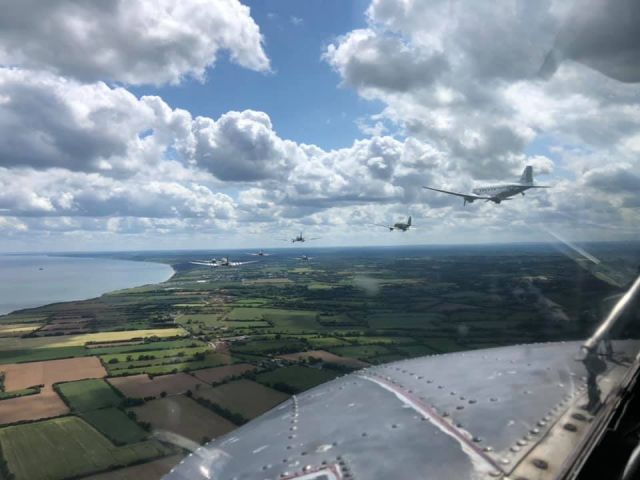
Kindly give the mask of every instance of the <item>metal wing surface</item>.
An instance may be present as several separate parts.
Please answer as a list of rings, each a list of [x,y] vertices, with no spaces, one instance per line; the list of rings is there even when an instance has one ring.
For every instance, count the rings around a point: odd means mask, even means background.
[[[425,186],[422,187],[422,188],[438,192],[460,197],[466,199],[478,200],[479,199],[490,200],[495,197],[480,196],[472,194],[464,194],[456,192],[448,191],[434,188]]]
[[[367,368],[341,377],[296,396],[251,422],[193,452],[166,476],[166,480],[207,479],[303,479],[307,480],[368,479],[407,479],[553,478],[553,469],[565,462],[550,458],[574,447],[595,417],[578,406],[587,403],[587,369],[576,357],[580,342],[525,345],[417,358]],[[638,341],[614,342],[614,354],[599,377],[601,392],[607,394],[606,383],[617,384],[638,348]],[[547,444],[564,440],[563,445]]]
[[[390,225],[381,224],[373,223],[372,225],[386,228],[390,230],[394,230],[396,228]]]

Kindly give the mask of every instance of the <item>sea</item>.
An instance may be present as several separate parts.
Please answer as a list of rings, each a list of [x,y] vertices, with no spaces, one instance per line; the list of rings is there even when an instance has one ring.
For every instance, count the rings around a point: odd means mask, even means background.
[[[45,305],[51,303],[94,298],[110,291],[166,281],[172,276],[173,270],[169,265],[142,261],[132,261],[108,258],[73,257],[41,255],[0,255],[0,315],[21,309]]]

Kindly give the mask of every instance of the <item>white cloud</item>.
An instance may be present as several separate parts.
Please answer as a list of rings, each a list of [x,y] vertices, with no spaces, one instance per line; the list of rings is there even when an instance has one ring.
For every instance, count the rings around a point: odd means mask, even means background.
[[[75,239],[164,238],[188,247],[192,238],[237,240],[252,232],[267,240],[299,227],[339,242],[432,242],[540,239],[547,235],[542,228],[567,229],[591,239],[608,236],[613,226],[622,237],[640,226],[638,192],[640,110],[636,85],[621,84],[615,77],[633,78],[633,68],[621,72],[594,51],[576,49],[559,35],[571,15],[557,1],[492,3],[413,0],[373,0],[368,12],[368,25],[335,39],[323,56],[347,88],[354,88],[363,98],[383,102],[382,111],[358,122],[367,137],[346,148],[330,150],[280,137],[267,112],[233,110],[213,119],[170,107],[161,97],[137,97],[123,88],[104,82],[145,83],[177,82],[185,75],[201,76],[220,50],[229,50],[236,62],[262,72],[269,68],[257,27],[238,1],[214,2],[182,2],[172,10],[163,2],[133,2],[135,15],[122,19],[119,4],[52,2],[44,7],[54,15],[68,14],[51,46],[39,39],[7,52],[19,36],[18,27],[37,33],[47,26],[44,18],[26,18],[18,8],[12,28],[0,33],[0,57],[24,66],[0,69],[0,229],[13,237],[56,234]],[[421,189],[426,184],[464,192],[481,182],[515,180],[525,164],[533,165],[540,182],[554,186],[499,205],[477,202],[464,208],[459,199]],[[108,26],[111,30],[96,38],[96,58],[69,50],[68,59],[54,55],[83,30],[94,35]],[[410,213],[421,230],[405,237],[377,235],[368,224],[404,219]],[[105,26],[90,24],[88,11],[105,16]],[[163,56],[146,55],[158,47],[158,37],[166,42]],[[542,79],[537,73],[551,57],[555,62]],[[135,32],[130,49],[123,28]],[[140,19],[146,19],[154,28],[140,31]],[[602,75],[614,67],[613,78]]]
[[[47,69],[57,74],[91,82],[99,80],[115,81],[130,84],[149,84],[178,83],[185,75],[204,79],[206,68],[214,64],[220,51],[227,51],[232,61],[244,67],[263,72],[270,70],[269,61],[263,49],[263,42],[259,28],[250,15],[250,9],[236,0],[128,0],[103,2],[99,0],[49,0],[45,2],[34,0],[22,0],[5,7],[0,19],[0,63],[6,65],[18,65],[35,69]]]
[[[203,117],[196,118],[193,124],[193,134],[196,142],[195,158],[199,165],[208,170],[221,180],[234,181],[252,181],[277,178],[281,179],[302,154],[298,146],[293,142],[281,139],[274,131],[269,116],[263,112],[247,110],[243,112],[229,112],[221,116],[217,121]]]

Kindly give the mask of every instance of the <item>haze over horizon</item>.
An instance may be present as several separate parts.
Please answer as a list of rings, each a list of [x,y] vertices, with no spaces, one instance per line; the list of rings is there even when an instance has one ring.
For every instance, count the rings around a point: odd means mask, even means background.
[[[625,61],[629,70],[613,75],[601,59],[611,27],[598,14],[605,1],[591,0],[577,12],[570,1],[515,2],[512,10],[492,3],[404,0],[310,1],[282,0],[151,1],[99,4],[63,0],[44,4],[31,0],[22,2],[0,21],[0,222],[0,252],[164,250],[285,247],[281,239],[301,232],[322,239],[296,248],[336,246],[460,244],[555,241],[549,231],[573,241],[630,240],[638,238],[640,175],[640,110],[637,63]],[[474,185],[516,181],[525,165],[533,165],[536,182],[554,187],[498,204],[479,202],[463,207],[461,199],[422,190],[424,184],[467,193]],[[404,234],[369,225],[404,220],[411,214],[417,229]],[[580,42],[580,29],[586,29],[599,43]]]

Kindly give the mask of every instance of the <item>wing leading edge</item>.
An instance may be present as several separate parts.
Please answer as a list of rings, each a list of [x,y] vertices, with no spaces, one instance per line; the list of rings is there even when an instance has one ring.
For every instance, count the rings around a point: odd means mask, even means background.
[[[465,194],[444,190],[434,188],[425,186],[422,187],[422,188],[459,197],[460,197],[468,201],[479,200],[481,199],[486,200],[491,200],[495,197],[479,196],[472,194]]]
[[[538,444],[563,437],[552,432],[581,417],[576,432],[568,436],[569,448],[575,448],[580,435],[587,433],[593,415],[579,406],[587,403],[587,366],[575,358],[580,342],[569,342],[515,346],[412,359],[372,367],[341,377],[298,395],[237,430],[196,450],[164,478],[171,480],[218,478],[267,478],[308,479],[335,478],[320,475],[333,470],[336,478],[397,479],[484,478],[511,475],[535,458],[550,466],[563,462],[545,457]],[[638,341],[614,342],[614,354],[599,378],[600,386],[605,394],[603,379],[616,381],[626,369],[620,362],[637,351]],[[372,452],[389,452],[373,456]]]

